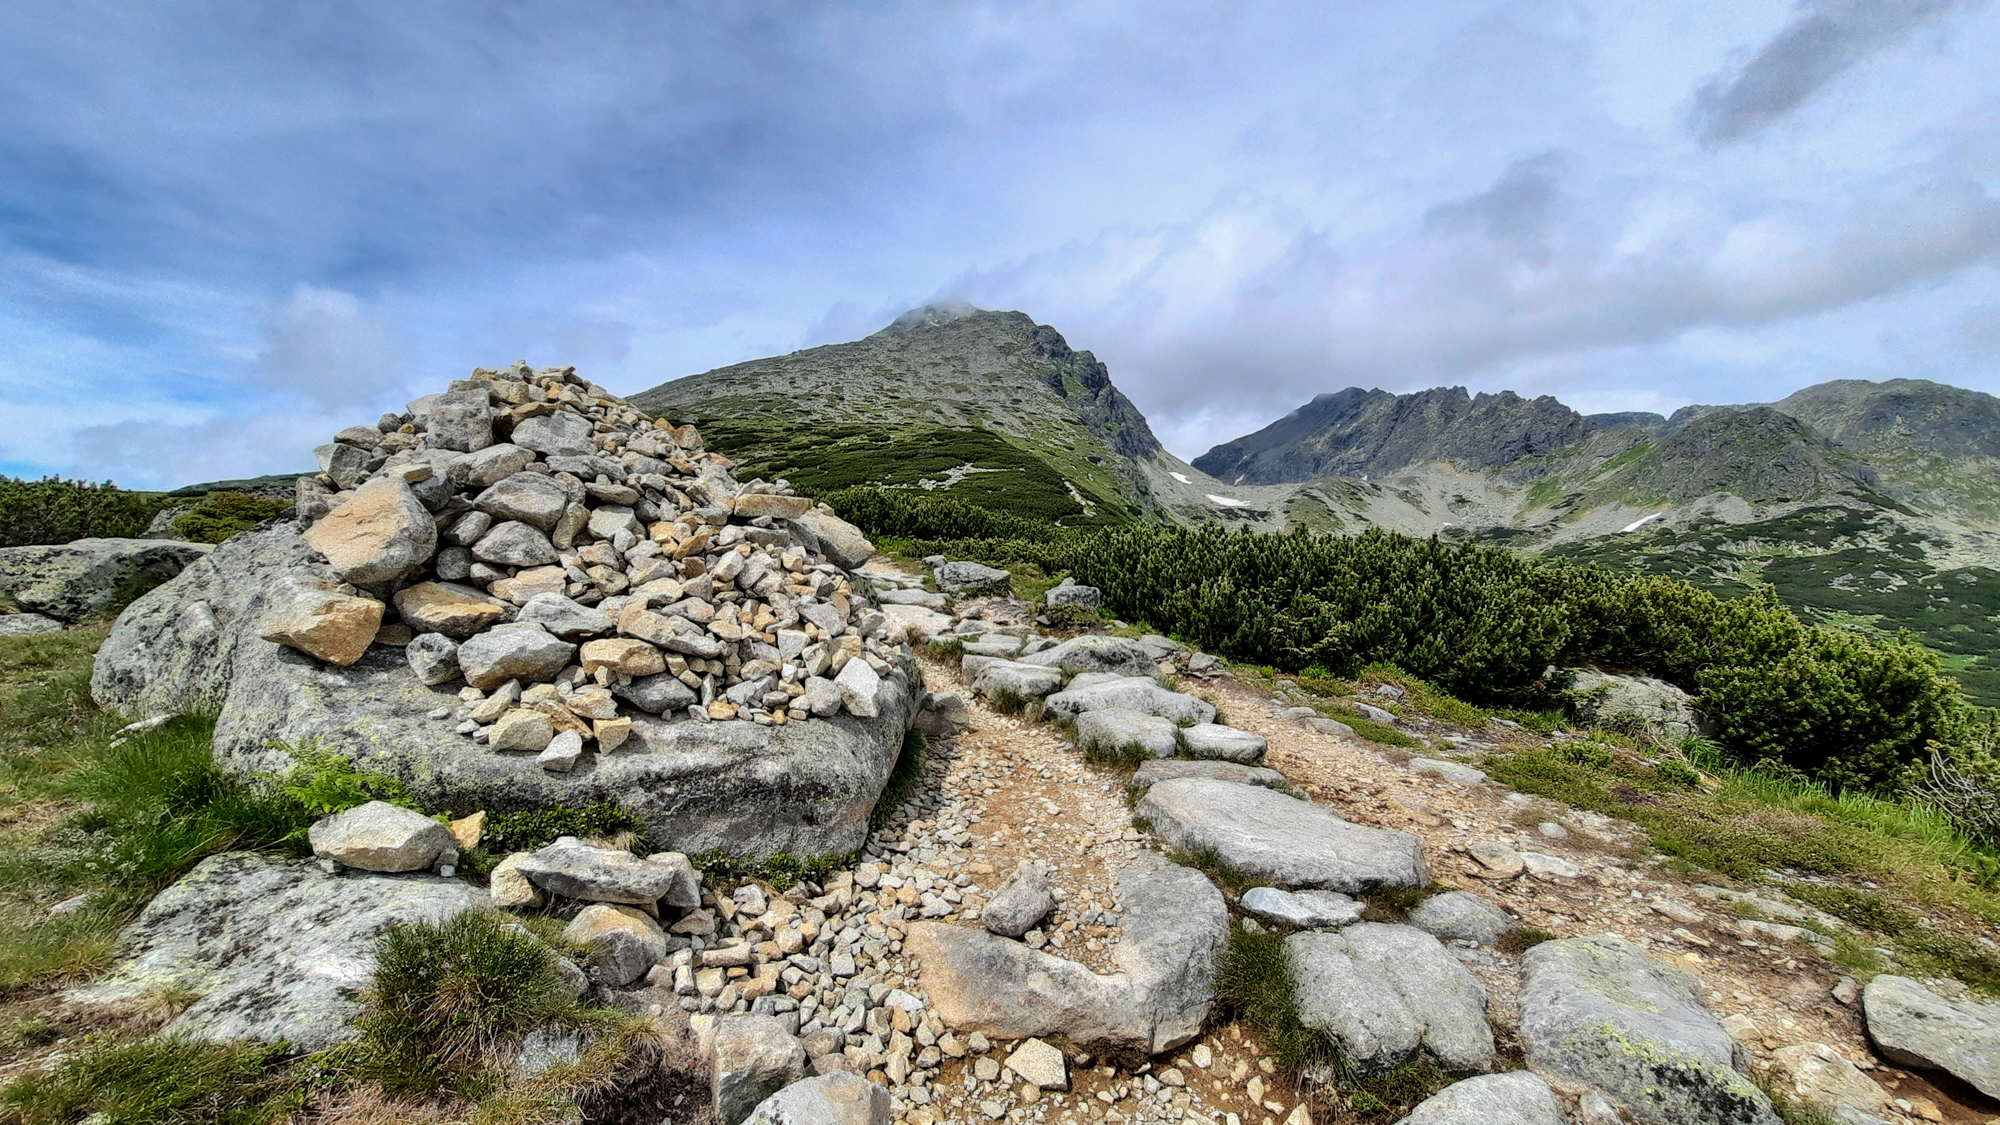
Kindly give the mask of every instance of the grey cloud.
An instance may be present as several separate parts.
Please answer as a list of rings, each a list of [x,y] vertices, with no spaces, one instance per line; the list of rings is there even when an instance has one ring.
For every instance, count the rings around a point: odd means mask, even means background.
[[[1695,92],[1690,121],[1700,139],[1713,145],[1744,139],[1785,116],[1870,55],[1899,43],[1915,29],[1963,5],[1962,0],[1805,0],[1794,19],[1744,64],[1710,78]]]
[[[285,302],[268,312],[262,322],[267,343],[253,370],[252,381],[268,390],[300,395],[324,407],[369,405],[404,384],[409,372],[406,366],[410,343],[384,316],[365,308],[355,295],[343,291],[300,285]]]
[[[1558,202],[1561,179],[1568,165],[1564,155],[1550,151],[1517,160],[1490,188],[1469,197],[1432,207],[1425,215],[1425,228],[1430,231],[1451,233],[1476,232],[1494,240],[1512,242],[1527,248],[1539,258],[1546,258],[1546,236]]]

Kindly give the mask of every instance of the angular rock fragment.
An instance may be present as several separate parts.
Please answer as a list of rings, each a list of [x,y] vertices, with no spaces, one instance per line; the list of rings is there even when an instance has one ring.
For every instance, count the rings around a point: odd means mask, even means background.
[[[413,810],[377,800],[369,802],[315,822],[308,830],[308,840],[316,856],[365,871],[395,873],[423,870],[434,866],[444,852],[455,849],[456,843],[447,827]]]
[[[717,1018],[708,1038],[707,1060],[709,1065],[713,1113],[721,1125],[738,1125],[769,1097],[804,1076],[806,1054],[798,1041],[773,1017],[757,1015],[725,1015]]]
[[[364,655],[376,636],[385,607],[377,600],[340,594],[328,582],[297,574],[285,574],[277,581],[257,622],[259,636],[339,666],[352,665]]]
[[[333,509],[307,532],[306,541],[324,556],[343,580],[359,586],[373,586],[398,580],[429,560],[436,546],[436,527],[431,516],[403,481],[390,477],[378,477],[358,487],[351,498]]]
[[[1120,708],[1161,717],[1189,725],[1213,723],[1216,711],[1213,705],[1195,697],[1171,691],[1148,679],[1122,678],[1113,682],[1097,683],[1081,689],[1073,688],[1048,696],[1044,704],[1052,714],[1073,717],[1092,711],[1108,708]]]
[[[748,1125],[889,1125],[891,1118],[891,1097],[886,1089],[855,1074],[837,1071],[804,1079],[786,1086],[760,1103],[746,1120]]]
[[[490,691],[512,679],[528,683],[547,682],[569,664],[577,651],[577,646],[557,639],[534,623],[517,623],[492,629],[468,638],[459,646],[459,661],[462,673],[471,686]]]
[[[1034,863],[1024,862],[1017,866],[1011,878],[994,893],[981,913],[981,918],[989,932],[1010,938],[1019,938],[1037,925],[1056,904],[1045,873]]]
[[[1409,912],[1409,923],[1442,940],[1464,940],[1487,946],[1494,945],[1518,924],[1497,905],[1478,895],[1462,891],[1449,891],[1429,898]]]
[[[1885,973],[1872,979],[1862,991],[1862,1003],[1868,1034],[1888,1060],[1902,1066],[1945,1071],[1973,1086],[1990,1097],[2000,1098],[2000,1004],[1972,999],[1949,1000],[1910,978]]]
[[[563,837],[518,861],[515,868],[540,888],[565,897],[582,901],[652,906],[678,887],[685,889],[687,874],[670,863],[641,859],[624,850],[593,847],[574,837]]]
[[[663,959],[667,951],[665,933],[654,919],[629,906],[593,902],[579,912],[564,931],[565,939],[590,948],[591,974],[610,987],[624,987],[638,980]]]
[[[402,620],[418,633],[439,633],[457,640],[463,640],[505,621],[515,615],[508,606],[476,589],[451,582],[423,582],[406,587],[394,594],[393,601]]]
[[[1180,734],[1190,758],[1227,761],[1245,764],[1254,764],[1262,761],[1268,747],[1268,741],[1261,735],[1211,723],[1204,723],[1186,727]]]

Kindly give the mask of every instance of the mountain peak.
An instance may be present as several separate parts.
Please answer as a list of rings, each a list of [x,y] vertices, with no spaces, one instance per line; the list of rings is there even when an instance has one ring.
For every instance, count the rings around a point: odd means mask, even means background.
[[[889,325],[873,335],[879,336],[896,335],[974,317],[986,311],[962,301],[928,303],[909,310],[896,317]]]

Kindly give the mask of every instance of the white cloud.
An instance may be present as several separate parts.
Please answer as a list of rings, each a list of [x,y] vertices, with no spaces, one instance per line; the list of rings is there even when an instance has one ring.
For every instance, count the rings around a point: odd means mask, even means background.
[[[246,381],[263,389],[300,396],[322,407],[367,405],[379,401],[385,393],[403,387],[412,372],[410,341],[383,313],[365,306],[357,295],[342,290],[298,284],[286,300],[267,311],[260,321],[266,341]]]

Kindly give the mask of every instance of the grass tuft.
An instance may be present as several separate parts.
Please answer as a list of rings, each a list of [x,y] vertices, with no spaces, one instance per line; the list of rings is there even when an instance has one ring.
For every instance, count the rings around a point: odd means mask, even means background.
[[[1252,933],[1234,926],[1216,978],[1216,996],[1235,1015],[1251,1023],[1270,1056],[1291,1075],[1341,1071],[1345,1064],[1333,1035],[1305,1025],[1299,1017],[1283,938],[1272,932]]]
[[[88,1041],[49,1072],[27,1074],[0,1089],[0,1119],[23,1125],[65,1125],[84,1120],[100,1125],[260,1125],[286,1117],[299,1101],[296,1082],[280,1069],[288,1050],[281,1045],[208,1043],[158,1035],[134,1042]]]
[[[441,923],[419,922],[390,926],[378,939],[376,973],[358,1021],[364,1058],[359,1071],[393,1093],[429,1096],[446,1091],[475,1097],[495,1082],[494,1061],[535,1028],[591,1026],[602,1018],[578,1008],[563,986],[556,951],[522,927],[496,917],[468,912]]]

